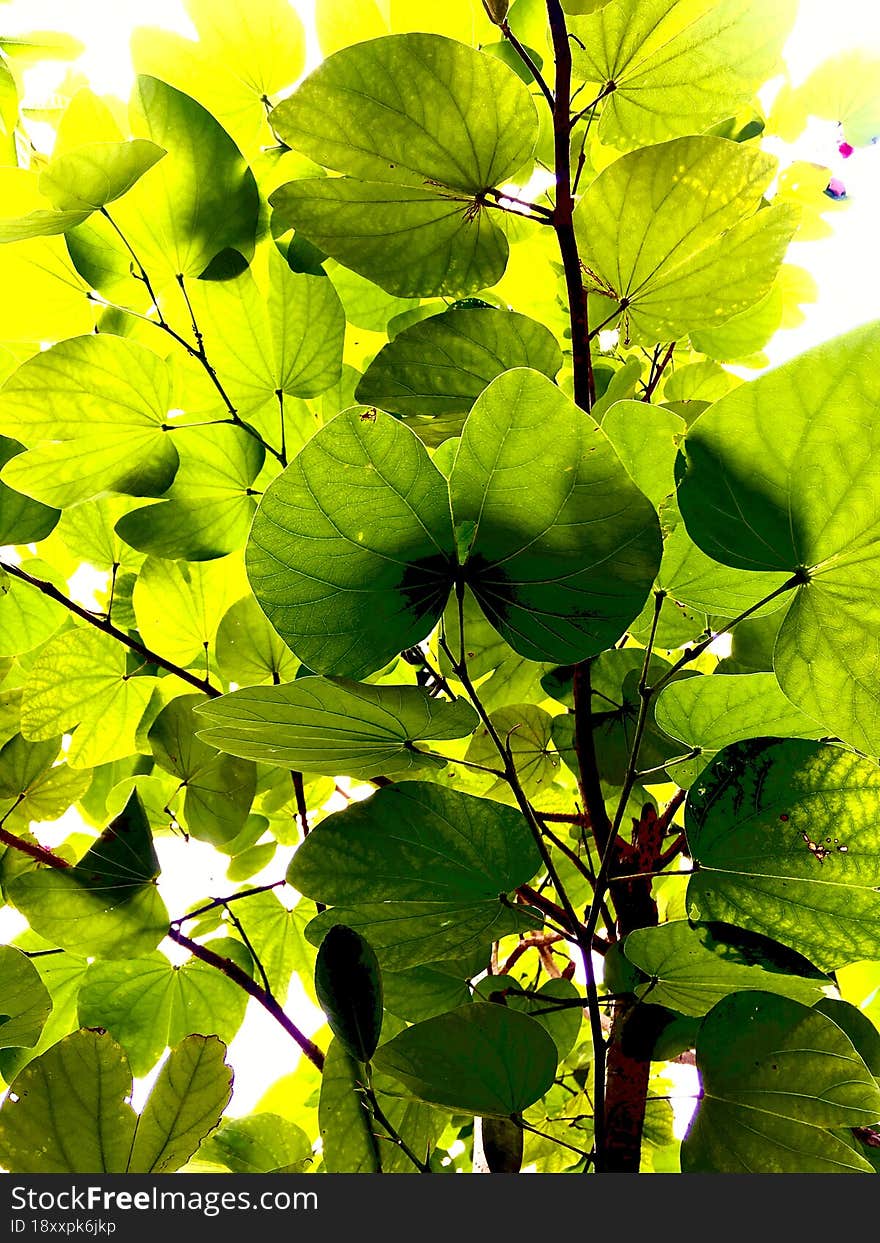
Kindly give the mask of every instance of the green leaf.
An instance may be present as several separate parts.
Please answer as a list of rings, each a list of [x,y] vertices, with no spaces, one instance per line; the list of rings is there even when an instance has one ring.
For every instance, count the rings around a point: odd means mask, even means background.
[[[758,737],[775,737],[817,738],[822,734],[821,729],[786,698],[772,673],[758,673],[733,676],[692,677],[669,684],[656,699],[654,709],[656,721],[661,730],[680,741],[688,748],[701,750],[698,758],[675,768],[676,780],[695,777],[719,750],[729,744]]]
[[[42,504],[0,482],[0,545],[37,542],[47,537],[55,527],[60,516],[60,510]],[[4,436],[0,436],[0,468],[25,450],[25,446],[18,441]]]
[[[36,741],[49,739],[77,728],[66,757],[73,768],[85,768],[123,758],[136,750],[135,732],[151,698],[156,680],[147,676],[128,677],[125,649],[111,637],[91,628],[63,631],[43,647],[30,669],[22,695],[21,726],[24,737]]]
[[[173,481],[179,456],[166,427],[171,403],[170,374],[164,360],[143,346],[116,336],[102,334],[65,340],[29,359],[11,375],[0,392],[0,430],[22,439],[32,447],[9,460],[2,470],[4,483],[48,505],[64,508],[110,491],[139,496],[160,496]]]
[[[207,430],[189,428],[179,440],[180,465],[173,483],[161,502],[125,513],[116,524],[115,531],[127,544],[144,553],[168,559],[209,560],[227,555],[244,545],[256,507],[253,484],[263,465],[265,454],[260,442],[237,427],[218,426]]]
[[[880,845],[877,816],[880,771],[876,764],[836,746],[801,740],[765,740],[734,744],[719,753],[689,793],[685,820],[690,853],[698,868],[687,885],[690,918],[726,921],[768,935],[802,953],[824,971],[876,955],[880,921]]]
[[[243,689],[204,703],[199,708],[200,715],[208,718],[209,728],[200,730],[199,738],[229,753],[301,771],[357,777],[408,773],[414,769],[443,768],[444,760],[421,750],[415,743],[428,739],[443,740],[469,735],[477,725],[476,715],[466,700],[449,701],[433,698],[421,687],[360,684],[340,678],[304,677],[287,684]]]
[[[134,1075],[140,1077],[147,1075],[167,1047],[175,1047],[194,1029],[206,1035],[215,1035],[228,1044],[235,1036],[244,1018],[248,997],[237,984],[212,967],[191,958],[180,967],[173,965],[158,951],[146,957],[94,961],[89,966],[78,995],[78,1022],[85,1027],[104,1027],[124,1047]]]
[[[82,211],[90,214],[126,194],[138,180],[167,153],[151,141],[136,139],[129,142],[88,144],[54,157],[40,176],[40,190],[59,212]]]
[[[614,0],[589,17],[570,24],[578,39],[571,40],[575,74],[587,81],[585,100],[606,89],[598,130],[601,140],[626,150],[701,131],[738,111],[773,74],[798,10],[795,0],[780,0],[770,6],[758,0],[620,0]]]
[[[538,373],[518,368],[494,380],[475,403],[464,429],[449,482],[455,524],[476,523],[464,571],[465,580],[491,623],[518,653],[530,659],[569,663],[588,658],[614,642],[642,608],[660,562],[661,542],[656,514],[647,499],[635,488],[602,430],[547,379]]]
[[[367,1109],[363,1093],[357,1086],[363,1082],[361,1068],[338,1040],[333,1040],[328,1048],[321,1083],[319,1109],[320,1128],[324,1153],[324,1165],[329,1173],[377,1173],[382,1171],[379,1142],[374,1133],[374,1123]]]
[[[285,143],[325,166],[365,180],[420,185],[428,181],[475,195],[501,183],[530,160],[537,137],[537,111],[526,88],[504,64],[455,41],[435,35],[407,34],[370,40],[344,49],[327,58],[292,94],[272,111],[272,128]]]
[[[404,329],[381,349],[360,380],[355,395],[357,400],[415,420],[411,425],[433,443],[436,435],[445,438],[459,433],[465,416],[486,386],[502,372],[517,367],[529,367],[554,379],[563,362],[558,344],[548,329],[534,320],[514,312],[481,308],[450,310]]]
[[[149,557],[144,563],[134,588],[133,601],[139,632],[147,646],[184,667],[198,659],[203,673],[220,620],[231,602],[240,596],[243,585],[239,559],[234,557],[194,563]]]
[[[66,868],[41,867],[16,875],[5,887],[8,900],[24,914],[34,931],[51,943],[78,955],[126,959],[153,951],[168,929],[168,913],[154,883],[159,870],[149,827],[137,794],[133,792],[125,808],[75,866]]]
[[[292,1121],[274,1114],[261,1112],[244,1118],[226,1119],[200,1146],[196,1155],[198,1161],[222,1166],[234,1173],[245,1174],[286,1174],[306,1172],[313,1159],[311,1143],[306,1133]]]
[[[250,897],[243,903],[238,905],[238,918],[256,955],[262,963],[271,984],[273,995],[283,1004],[287,997],[292,973],[303,987],[308,997],[312,997],[315,954],[313,947],[305,938],[305,927],[317,912],[314,904],[302,897],[291,911],[285,908],[273,892],[264,892]]]
[[[413,1025],[378,1050],[374,1060],[375,1067],[402,1083],[412,1094],[425,1101],[458,1111],[491,1116],[507,1116],[520,1112],[542,1097],[551,1086],[556,1073],[557,1049],[551,1037],[537,1021],[504,1006],[486,1003],[473,1003],[444,1015]]]
[[[431,963],[397,972],[383,972],[383,981],[385,1008],[391,1013],[410,1022],[417,1022],[443,1013],[469,1002],[472,997],[467,982],[475,969],[478,974],[483,968],[482,960],[475,963],[454,962]]]
[[[785,571],[803,578],[775,640],[774,667],[782,690],[801,710],[850,744],[871,754],[880,753],[880,697],[878,690],[880,616],[873,605],[878,543],[878,513],[874,498],[879,475],[873,412],[880,399],[880,332],[874,323],[820,346],[721,399],[694,423],[684,444],[687,470],[679,491],[680,508],[691,537],[711,556],[725,564],[761,571]]]
[[[593,181],[574,212],[581,256],[590,284],[618,302],[625,301],[621,322],[625,341],[646,344],[676,340],[695,329],[719,324],[756,303],[769,290],[797,224],[798,212],[785,204],[757,209],[775,170],[775,159],[751,147],[703,134],[637,150],[616,161]]]
[[[0,594],[0,657],[19,655],[39,647],[54,635],[64,623],[67,613],[64,607],[31,585],[10,575],[7,589]],[[62,577],[44,562],[34,559],[27,559],[21,562],[21,569],[33,577],[50,584],[57,589],[65,590],[66,584]]]
[[[486,209],[460,191],[439,192],[421,187],[341,177],[306,179],[285,184],[270,196],[274,227],[282,232],[291,227],[341,264],[371,280],[396,297],[463,296],[497,284],[504,272],[508,255],[507,237]]]
[[[327,818],[312,831],[299,848],[290,866],[289,879],[298,890],[322,903],[356,903],[447,900],[461,902],[495,899],[531,879],[541,862],[523,816],[514,809],[429,783],[406,782],[378,789],[371,797]]]
[[[191,1157],[207,1134],[217,1126],[231,1095],[232,1072],[225,1062],[226,1046],[214,1036],[189,1035],[166,1059],[138,1121],[128,1168],[129,1172],[145,1174],[173,1173]]]
[[[318,432],[284,472],[268,487],[255,517],[247,550],[248,573],[256,598],[280,635],[311,670],[355,677],[373,672],[404,648],[420,641],[439,619],[449,591],[454,544],[446,482],[413,432],[387,414],[363,414],[356,408],[342,414]]]
[[[81,1030],[65,1037],[21,1071],[12,1084],[13,1090],[0,1108],[0,1163],[11,1173],[126,1173],[136,1125],[136,1115],[127,1101],[132,1089],[131,1073],[123,1050],[106,1032]]]
[[[340,924],[332,927],[321,942],[315,966],[315,989],[318,1001],[327,1016],[328,1023],[334,1035],[351,1057],[362,1063],[369,1062],[379,1042],[383,1017],[383,999],[382,980],[376,955],[369,943],[353,929]]]
[[[551,741],[553,718],[544,710],[533,705],[507,705],[490,713],[493,728],[509,748],[523,791],[531,798],[535,798],[551,787],[559,768],[560,760]],[[500,762],[497,749],[486,726],[481,724],[477,728],[465,756],[467,761],[498,769]],[[486,774],[482,792],[491,797],[500,797],[508,801],[513,797],[506,780]],[[469,775],[469,779],[477,780],[479,774]]]
[[[224,678],[244,686],[284,682],[294,679],[300,664],[274,629],[252,595],[249,594],[231,606],[223,617],[216,634],[216,653],[218,669]]]
[[[77,995],[87,967],[87,961],[63,952],[35,957],[31,961],[51,996],[52,1007],[37,1043],[31,1048],[0,1049],[0,1072],[8,1084],[35,1057],[40,1055],[77,1027],[76,1005]],[[29,931],[17,939],[22,950],[38,950],[50,948],[45,941]],[[7,877],[4,873],[4,884]]]
[[[3,34],[0,38],[0,51],[22,67],[38,64],[43,61],[75,61],[84,51],[83,44],[66,31],[40,30],[16,34]]]
[[[285,0],[262,0],[258,10],[244,0],[186,0],[185,9],[198,35],[197,42],[165,29],[135,28],[132,40],[132,54],[137,72],[152,73],[199,100],[243,147],[256,146],[264,132],[266,120],[264,100],[292,84],[302,72],[305,52],[305,35],[299,15]]]
[[[311,832],[290,863],[288,879],[301,893],[334,907],[311,922],[306,935],[316,944],[333,923],[344,923],[366,936],[385,970],[398,970],[466,953],[522,926],[531,926],[527,917],[499,898],[532,878],[540,861],[523,817],[514,809],[427,783],[408,782],[380,789],[371,797],[327,818]]]
[[[277,393],[304,398],[318,395],[340,380],[346,317],[333,284],[326,277],[292,272],[274,246],[268,256],[268,271],[255,265],[229,280],[196,282],[189,292],[207,352],[239,414],[248,417],[270,403],[271,442],[280,445]],[[204,376],[200,376],[210,409],[220,409],[217,392]]]
[[[29,1047],[36,1045],[52,1008],[52,999],[36,968],[25,954],[11,946],[1,946],[0,951],[0,1048]]]
[[[646,1001],[688,1015],[703,1016],[723,997],[736,992],[759,991],[787,996],[809,1007],[822,1000],[833,987],[832,981],[809,967],[806,961],[766,939],[721,925],[690,924],[687,920],[676,920],[657,927],[638,929],[628,935],[622,945],[626,958],[650,978],[636,988],[637,996]]]
[[[256,767],[248,762],[221,754],[194,733],[198,720],[194,713],[202,703],[208,702],[204,696],[195,694],[175,698],[163,708],[150,728],[148,736],[149,745],[158,764],[179,779],[185,791],[182,813],[185,826],[194,837],[220,848],[234,839],[244,826],[256,792]]]
[[[880,1090],[846,1034],[825,1015],[790,999],[757,992],[735,994],[718,1003],[703,1022],[697,1041],[697,1062],[704,1092],[696,1117],[682,1145],[683,1172],[788,1173],[873,1172],[870,1165],[830,1129],[870,1124],[880,1118]]]
[[[635,736],[641,699],[638,689],[644,664],[644,651],[633,647],[605,652],[594,662],[591,679],[593,719],[596,738],[598,771],[602,780],[617,787],[623,784]],[[658,728],[651,709],[647,718],[639,754],[640,767],[649,769],[657,767],[681,752],[681,747],[674,743]],[[580,771],[574,748],[574,714],[553,717],[552,738],[565,763],[576,776]],[[656,681],[670,673],[671,663],[654,654],[649,662],[648,681]],[[570,696],[565,689],[553,686],[553,692],[568,700]],[[566,676],[563,686],[570,684]]]

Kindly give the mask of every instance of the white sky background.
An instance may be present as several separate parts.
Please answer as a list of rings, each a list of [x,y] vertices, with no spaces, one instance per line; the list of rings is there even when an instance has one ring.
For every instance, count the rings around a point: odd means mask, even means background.
[[[799,328],[779,333],[766,351],[774,363],[880,315],[880,242],[880,146],[858,150],[846,161],[837,153],[837,129],[831,122],[812,122],[806,135],[788,155],[828,166],[847,186],[849,208],[829,216],[834,235],[814,243],[796,243],[789,253],[790,261],[809,269],[818,284],[818,302],[805,305],[806,321]],[[16,0],[0,7],[0,27],[9,34],[41,29],[66,30],[84,42],[85,52],[77,63],[96,91],[127,98],[133,77],[128,41],[134,28],[141,25],[160,26],[189,35],[195,34],[180,0]],[[799,19],[785,51],[789,71],[795,86],[816,66],[839,51],[856,48],[880,54],[880,7],[875,0],[800,0]],[[297,1056],[288,1036],[251,1000],[245,1024],[229,1051],[237,1073],[231,1114],[249,1114],[269,1084],[295,1067]],[[201,843],[166,837],[159,842],[163,870],[160,886],[173,917],[196,900],[227,892],[234,887],[224,877],[226,859]],[[288,1007],[295,1020],[309,1033],[324,1021],[301,994],[292,993]],[[65,66],[47,65],[29,74],[28,86],[48,94],[64,74]],[[309,34],[309,64],[320,58],[312,26],[310,0],[293,4],[304,17]],[[23,922],[10,911],[0,914],[0,940],[13,937]],[[63,838],[76,825],[67,820],[40,832],[47,845]],[[254,881],[278,879],[290,851],[279,850],[268,872]],[[693,1090],[693,1072],[682,1066],[679,1090],[688,1096]],[[677,1132],[681,1135],[692,1102],[683,1099],[677,1113]],[[135,1104],[142,1103],[147,1084],[138,1084]],[[180,950],[166,942],[170,957],[180,962]]]

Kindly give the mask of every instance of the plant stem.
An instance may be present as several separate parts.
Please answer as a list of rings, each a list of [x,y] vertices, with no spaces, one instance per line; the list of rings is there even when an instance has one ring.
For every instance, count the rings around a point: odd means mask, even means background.
[[[259,886],[224,897],[213,899],[203,906],[172,921],[172,925],[179,928],[182,924],[190,921],[217,908],[226,907],[230,903],[273,890],[286,884],[286,880],[282,879],[275,882]]]
[[[206,946],[198,943],[181,933],[178,927],[172,924],[168,933],[171,940],[185,948],[195,957],[220,971],[262,1005],[296,1043],[304,1054],[322,1072],[324,1064],[324,1054],[291,1020],[274,997],[257,983],[237,964],[230,959],[222,957]]]
[[[0,570],[34,587],[44,595],[60,604],[72,613],[103,633],[113,638],[139,655],[147,662],[158,666],[173,674],[213,699],[223,693],[206,678],[200,677],[163,657],[112,624],[107,617],[94,614],[67,597],[51,583],[33,576],[11,563],[0,562]]]
[[[506,19],[499,26],[504,37],[508,40],[532,75],[535,81],[541,90],[549,106],[552,114],[555,107],[554,97],[545,79],[528,51],[521,43],[511,29]]]
[[[553,220],[565,277],[570,316],[574,385],[574,399],[577,405],[589,413],[595,400],[595,388],[591,354],[587,294],[582,281],[580,261],[573,223],[574,203],[571,184],[570,115],[572,58],[565,16],[559,0],[546,0],[555,59],[555,86],[553,110],[554,145],[554,168],[556,179],[556,203]]]
[[[364,1085],[364,1092],[370,1111],[375,1119],[386,1131],[391,1141],[399,1147],[420,1173],[429,1174],[433,1172],[428,1164],[419,1160],[387,1117],[379,1104],[377,1097],[372,1085],[369,1065],[366,1066],[368,1084]]]
[[[504,765],[504,774],[532,834],[546,871],[559,897],[568,925],[581,953],[585,976],[589,1016],[595,1059],[601,1060],[604,1068],[604,1039],[596,976],[592,957],[595,923],[588,932],[579,919],[558,874],[544,839],[540,823],[523,790],[510,752],[501,739],[472,682],[467,667],[464,621],[464,585],[460,580],[456,585],[460,648],[458,660],[453,654],[441,632],[441,642],[453,668],[485,727]],[[604,1076],[595,1103],[595,1130],[597,1153],[601,1153],[603,1144]]]

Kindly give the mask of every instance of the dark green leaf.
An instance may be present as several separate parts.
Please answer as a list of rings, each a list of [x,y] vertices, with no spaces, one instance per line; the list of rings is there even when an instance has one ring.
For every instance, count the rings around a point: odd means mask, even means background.
[[[382,1029],[383,1007],[382,979],[375,953],[367,941],[351,928],[339,924],[331,927],[321,943],[315,966],[315,988],[318,1000],[327,1017],[330,1028],[348,1053],[360,1063],[369,1062],[378,1044]]]
[[[481,1002],[468,1005],[441,1016],[413,1025],[378,1050],[374,1060],[376,1068],[398,1080],[417,1098],[458,1111],[503,1117],[520,1112],[539,1099],[552,1086],[557,1064],[557,1049],[552,1039],[537,1021],[504,1006]]]
[[[697,1041],[697,1062],[702,1078],[703,1097],[682,1149],[683,1172],[784,1173],[872,1172],[872,1167],[845,1141],[832,1134],[831,1128],[867,1125],[880,1118],[880,1090],[846,1034],[826,1016],[793,1000],[760,992],[734,994],[718,1003],[703,1022]]]
[[[688,907],[691,918],[729,922],[768,935],[795,949],[826,971],[875,954],[880,927],[880,840],[878,822],[880,771],[876,764],[836,746],[800,740],[761,740],[736,744],[721,751],[690,791],[685,818],[690,853],[698,867],[688,886]]]

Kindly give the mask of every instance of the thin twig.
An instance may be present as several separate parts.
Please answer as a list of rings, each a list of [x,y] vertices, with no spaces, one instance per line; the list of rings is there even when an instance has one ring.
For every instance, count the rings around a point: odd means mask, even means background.
[[[528,69],[544,96],[552,113],[555,106],[554,96],[542,74],[528,51],[517,38],[511,29],[506,19],[499,26],[503,35],[510,43]]]
[[[44,595],[60,604],[72,613],[106,635],[110,636],[142,657],[145,661],[156,665],[177,676],[209,697],[218,697],[223,693],[209,681],[185,669],[157,653],[115,626],[104,616],[94,614],[67,597],[54,584],[32,576],[12,563],[0,562],[0,569],[37,589]]]

